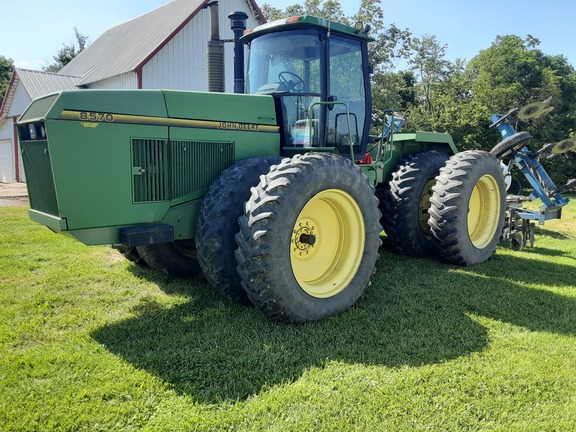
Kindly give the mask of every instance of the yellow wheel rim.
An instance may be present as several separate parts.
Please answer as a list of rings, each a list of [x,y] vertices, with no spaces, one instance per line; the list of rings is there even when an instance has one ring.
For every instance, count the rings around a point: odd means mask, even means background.
[[[469,201],[467,222],[469,238],[474,246],[479,249],[486,247],[494,238],[499,222],[501,208],[500,197],[500,191],[496,179],[490,175],[484,175],[478,181],[474,187]]]
[[[352,196],[342,190],[330,189],[321,192],[311,198],[301,211],[293,228],[290,247],[290,261],[293,273],[300,287],[311,296],[319,298],[326,298],[334,296],[343,290],[352,280],[360,265],[364,248],[365,236],[365,227],[362,213],[359,206]]]

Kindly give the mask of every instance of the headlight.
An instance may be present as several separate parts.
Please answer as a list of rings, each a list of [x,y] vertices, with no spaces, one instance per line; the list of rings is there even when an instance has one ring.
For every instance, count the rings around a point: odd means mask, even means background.
[[[34,124],[29,124],[29,129],[30,139],[32,140],[36,140],[37,136],[36,129]]]

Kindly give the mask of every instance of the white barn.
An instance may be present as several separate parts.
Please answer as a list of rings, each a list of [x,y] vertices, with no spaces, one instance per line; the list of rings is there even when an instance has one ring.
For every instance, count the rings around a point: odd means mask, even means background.
[[[177,89],[203,91],[208,90],[207,81],[206,46],[211,37],[211,12],[207,6],[212,0],[175,0],[148,13],[110,29],[92,43],[57,74],[15,68],[6,96],[0,110],[0,182],[25,181],[19,155],[18,142],[14,124],[32,100],[48,93],[71,88],[106,89]],[[265,18],[254,0],[219,0],[219,24],[220,40],[233,40],[228,13],[235,11],[244,11],[248,16],[247,27],[251,28],[265,22]],[[224,48],[225,92],[232,92],[234,87],[233,44],[227,43]]]

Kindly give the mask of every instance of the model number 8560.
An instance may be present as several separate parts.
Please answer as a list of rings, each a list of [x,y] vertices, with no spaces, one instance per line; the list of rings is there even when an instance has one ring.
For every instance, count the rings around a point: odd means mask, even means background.
[[[80,120],[98,122],[113,122],[114,118],[113,114],[102,113],[90,112],[80,112],[79,115]]]

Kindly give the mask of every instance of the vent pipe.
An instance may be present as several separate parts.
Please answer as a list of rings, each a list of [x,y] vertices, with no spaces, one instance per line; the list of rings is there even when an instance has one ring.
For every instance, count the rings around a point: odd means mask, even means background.
[[[234,93],[245,93],[244,55],[244,45],[240,40],[240,38],[246,29],[246,23],[248,16],[244,11],[237,11],[229,14],[228,17],[231,22],[231,28],[234,34]]]
[[[207,44],[207,83],[209,92],[224,92],[225,90],[224,52],[224,41],[220,39],[219,24],[219,9],[218,0],[209,2],[205,6],[205,8],[210,8],[211,18],[211,37]]]

